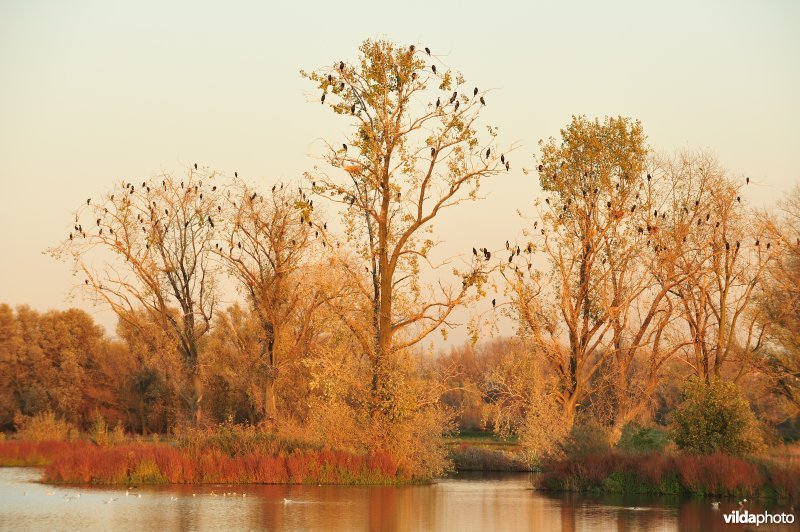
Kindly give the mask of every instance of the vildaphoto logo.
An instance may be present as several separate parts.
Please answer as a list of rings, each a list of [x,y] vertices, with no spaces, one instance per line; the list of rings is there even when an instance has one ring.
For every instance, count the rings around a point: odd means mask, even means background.
[[[773,514],[768,512],[758,513],[751,513],[746,510],[742,511],[737,510],[723,515],[726,524],[754,524],[759,527],[762,524],[792,524],[795,520],[795,516],[790,513],[777,513]]]

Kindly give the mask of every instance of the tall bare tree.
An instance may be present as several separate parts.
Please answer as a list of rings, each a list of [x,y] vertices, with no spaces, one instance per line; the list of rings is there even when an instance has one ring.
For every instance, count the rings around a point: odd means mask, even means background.
[[[167,174],[140,182],[123,182],[101,198],[89,198],[76,213],[73,229],[65,243],[51,251],[56,256],[72,260],[76,271],[83,274],[83,285],[99,302],[107,304],[123,321],[135,320],[143,309],[149,321],[159,326],[175,343],[182,356],[186,376],[191,383],[187,396],[195,423],[201,420],[203,395],[199,343],[208,331],[217,301],[217,264],[212,260],[216,228],[222,208],[211,197],[215,175],[199,169],[194,165],[183,179]],[[142,326],[132,322],[133,327]]]
[[[754,304],[758,286],[776,249],[771,241],[760,234],[753,214],[746,206],[745,190],[750,180],[734,180],[728,176],[713,156],[703,152],[685,152],[669,163],[669,171],[675,184],[675,207],[681,207],[693,223],[685,235],[687,248],[677,265],[682,281],[670,289],[676,297],[688,345],[683,358],[697,375],[708,382],[712,377],[724,375],[738,380],[752,365],[753,356],[763,346],[763,328],[759,327]],[[728,376],[722,374],[727,363],[730,369]]]
[[[800,319],[800,187],[796,187],[778,205],[778,213],[762,216],[764,231],[761,237],[779,245],[774,261],[769,264],[766,277],[757,300],[759,309],[758,318],[766,333],[765,349],[756,359],[758,369],[770,377],[775,384],[776,393],[784,397],[794,408],[795,414],[800,411]]]
[[[285,360],[306,351],[316,331],[312,325],[315,312],[328,298],[322,284],[310,283],[315,277],[308,274],[318,258],[322,257],[328,245],[324,234],[328,224],[315,222],[311,201],[303,191],[277,184],[268,193],[261,193],[237,179],[229,189],[224,201],[226,218],[225,243],[217,248],[217,252],[237,281],[261,327],[259,364],[257,370],[263,381],[263,413],[266,420],[274,422],[277,411],[275,391],[276,376]]]

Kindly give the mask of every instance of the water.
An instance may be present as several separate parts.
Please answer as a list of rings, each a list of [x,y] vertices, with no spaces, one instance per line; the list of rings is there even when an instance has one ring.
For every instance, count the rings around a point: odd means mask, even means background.
[[[0,529],[7,530],[208,530],[540,530],[588,531],[623,530],[745,530],[743,525],[724,525],[722,514],[739,507],[736,501],[722,501],[718,510],[707,501],[652,497],[593,497],[575,494],[563,495],[548,494],[531,489],[532,476],[527,474],[463,475],[437,481],[429,485],[394,487],[221,485],[146,487],[130,489],[83,486],[53,486],[39,483],[40,470],[28,468],[0,468]],[[762,511],[766,507],[748,502],[750,512]],[[762,527],[757,530],[791,530],[797,527]],[[766,506],[771,512],[788,511],[786,507]]]

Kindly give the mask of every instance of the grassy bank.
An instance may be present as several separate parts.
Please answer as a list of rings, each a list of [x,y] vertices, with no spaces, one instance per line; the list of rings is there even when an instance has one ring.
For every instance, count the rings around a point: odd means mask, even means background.
[[[449,456],[453,463],[456,471],[530,471],[530,466],[522,457],[519,446],[515,440],[509,439],[502,439],[489,432],[462,432],[461,434],[448,438]]]
[[[541,479],[540,488],[563,491],[590,491],[610,493],[639,493],[689,495],[693,496],[772,497],[800,501],[800,465],[783,463],[766,459],[750,458],[746,459],[723,454],[700,455],[653,453],[633,454],[609,452],[564,460],[548,464],[546,472]]]
[[[101,446],[86,441],[50,442],[2,441],[0,445],[0,464],[7,466],[45,466],[45,481],[57,483],[130,484],[192,483],[240,483],[291,484],[315,483],[336,484],[393,484],[407,481],[389,455],[380,453],[359,455],[338,451],[316,450],[298,450],[271,455],[257,452],[236,456],[231,456],[217,449],[184,449],[161,443],[130,444],[114,446]]]

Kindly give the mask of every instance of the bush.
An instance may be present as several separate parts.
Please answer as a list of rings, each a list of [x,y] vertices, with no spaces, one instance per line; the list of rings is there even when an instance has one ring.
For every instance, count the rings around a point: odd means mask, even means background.
[[[683,394],[683,401],[676,409],[673,416],[672,437],[678,447],[695,453],[708,454],[722,452],[738,455],[756,452],[764,448],[763,439],[756,419],[748,403],[734,383],[715,378],[708,383],[698,378],[692,378],[687,382]]]
[[[70,423],[57,417],[54,412],[48,410],[29,417],[21,415],[15,416],[15,423],[17,430],[17,437],[22,440],[33,441],[65,441],[75,439],[78,433],[77,429]]]
[[[589,420],[585,422],[575,424],[567,437],[561,445],[564,453],[567,457],[581,457],[593,454],[601,454],[608,453],[611,448],[607,429],[595,421]]]
[[[110,430],[105,420],[97,411],[93,416],[92,423],[88,433],[89,439],[95,443],[102,446],[115,445],[121,445],[127,442],[127,438],[122,425],[119,421],[114,429]]]
[[[597,454],[551,463],[542,478],[542,486],[549,489],[564,491],[595,491],[613,493],[683,494],[697,496],[722,496],[753,497],[772,494],[797,501],[800,486],[797,467],[788,472],[771,464],[761,464],[734,456],[717,453],[709,455],[673,455],[658,453],[627,454],[616,452]]]
[[[651,428],[642,427],[635,423],[629,423],[624,427],[622,435],[617,445],[618,448],[630,452],[644,452],[663,451],[668,443],[668,438],[666,433],[662,430]]]
[[[569,434],[563,419],[562,408],[551,395],[540,392],[528,406],[523,424],[520,431],[520,442],[527,461],[531,464],[539,464],[542,460],[561,455],[561,445]]]
[[[178,448],[164,444],[142,444],[110,447],[96,445],[86,442],[75,442],[70,444],[60,443],[62,447],[45,469],[45,481],[59,483],[129,484],[192,483],[234,484],[239,483],[297,484],[306,483],[355,484],[392,484],[409,480],[399,474],[397,463],[386,453],[355,454],[339,451],[296,451],[274,455],[255,453],[233,457],[216,449],[194,450]],[[0,457],[4,447],[0,444]]]

